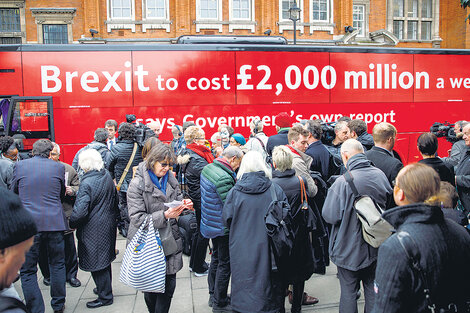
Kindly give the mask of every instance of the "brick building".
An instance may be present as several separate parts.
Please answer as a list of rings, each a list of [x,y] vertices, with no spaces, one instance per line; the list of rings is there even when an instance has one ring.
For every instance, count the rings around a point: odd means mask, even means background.
[[[291,40],[293,36],[293,23],[289,18],[288,9],[294,4],[293,0],[56,0],[0,0],[0,43],[108,43],[135,42],[164,43],[173,42],[181,35],[262,35],[269,30],[271,35],[281,35]],[[461,9],[458,0],[296,0],[301,10],[297,28],[297,44],[336,45],[357,45],[410,47],[470,48],[470,25],[464,21],[470,10]],[[344,30],[349,26],[350,33]]]

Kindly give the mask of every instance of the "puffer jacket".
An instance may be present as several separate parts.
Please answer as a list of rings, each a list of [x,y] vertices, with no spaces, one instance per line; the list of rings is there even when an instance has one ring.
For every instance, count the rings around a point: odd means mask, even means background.
[[[148,173],[146,164],[142,161],[138,166],[134,177],[130,183],[127,192],[127,199],[130,222],[127,239],[128,237],[128,244],[132,238],[145,220],[147,216],[151,216],[156,229],[166,228],[169,222],[172,229],[172,233],[177,243],[178,248],[177,252],[172,255],[166,257],[167,262],[166,271],[167,275],[176,273],[183,267],[182,254],[182,241],[176,219],[166,219],[164,213],[168,208],[164,206],[164,203],[172,202],[174,200],[182,200],[182,195],[177,181],[173,172],[169,172],[169,174],[166,191],[166,195],[154,185]]]
[[[120,140],[112,147],[110,155],[107,163],[109,167],[110,174],[116,181],[117,184],[121,178],[126,167],[132,154],[134,146],[134,140]],[[142,156],[142,148],[137,144],[137,150],[133,161],[121,186],[120,191],[125,193],[132,178],[133,172],[132,168],[138,165],[143,161]]]
[[[427,307],[423,287],[423,282],[419,274],[412,267],[404,249],[397,238],[397,234],[401,232],[407,232],[414,241],[420,254],[419,264],[426,276],[431,299],[436,306],[436,312],[440,312],[440,308],[447,308],[451,302],[459,307],[455,312],[467,312],[464,303],[470,300],[470,293],[468,287],[468,282],[470,278],[470,237],[463,227],[448,219],[444,218],[441,209],[437,206],[432,206],[421,203],[412,204],[393,208],[384,212],[383,216],[398,232],[389,237],[379,248],[374,290],[376,294],[374,312],[378,313],[387,312],[431,312]]]
[[[118,210],[118,199],[116,189],[108,171],[104,169],[100,171],[92,171],[85,173],[82,178],[72,214],[70,217],[70,224],[72,228],[77,228],[78,248],[79,265],[82,270],[91,272],[101,270],[109,266],[115,258],[116,228],[116,218]]]
[[[196,212],[200,212],[201,208],[201,202],[200,179],[201,173],[204,167],[209,164],[205,159],[196,153],[191,150],[186,148],[182,154],[177,159],[183,173],[184,173],[188,190],[188,194],[193,203],[193,206]]]
[[[210,239],[228,234],[228,231],[224,225],[222,214],[223,208],[227,194],[236,182],[236,174],[232,169],[218,160],[216,160],[211,164],[205,166],[201,174],[201,227],[200,229],[203,236]]]

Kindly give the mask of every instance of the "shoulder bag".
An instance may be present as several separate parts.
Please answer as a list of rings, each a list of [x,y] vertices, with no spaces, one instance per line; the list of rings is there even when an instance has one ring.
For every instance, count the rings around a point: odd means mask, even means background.
[[[125,284],[143,292],[161,293],[165,293],[166,265],[166,261],[158,229],[154,229],[153,222],[151,216],[147,216],[145,220],[140,227],[128,245],[125,252],[120,270],[120,281]]]
[[[121,177],[119,181],[117,187],[116,185],[117,191],[120,191],[120,189],[125,178],[126,177],[132,163],[134,159],[137,149],[137,143],[134,142],[134,145],[132,154]]]

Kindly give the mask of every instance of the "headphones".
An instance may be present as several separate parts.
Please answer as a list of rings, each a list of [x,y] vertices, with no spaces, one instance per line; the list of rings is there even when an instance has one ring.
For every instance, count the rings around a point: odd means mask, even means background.
[[[174,125],[178,131],[178,136],[180,136],[180,138],[183,134],[183,133],[178,125],[174,124],[176,125]]]
[[[261,122],[261,120],[257,119],[253,121],[254,128],[253,130],[254,134],[257,134],[259,132],[258,127],[259,129],[259,125]]]

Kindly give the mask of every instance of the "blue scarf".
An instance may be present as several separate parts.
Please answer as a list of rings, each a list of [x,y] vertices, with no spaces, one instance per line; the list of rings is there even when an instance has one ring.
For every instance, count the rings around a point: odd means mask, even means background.
[[[166,195],[166,190],[168,179],[169,172],[168,172],[161,178],[161,182],[160,179],[150,170],[148,170],[148,175],[149,173],[150,178],[156,187]]]

